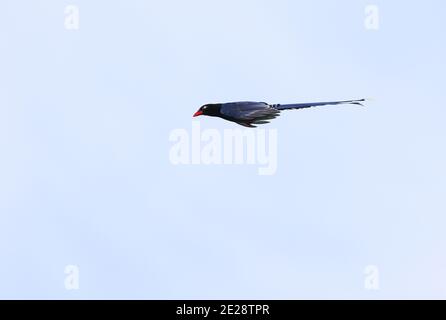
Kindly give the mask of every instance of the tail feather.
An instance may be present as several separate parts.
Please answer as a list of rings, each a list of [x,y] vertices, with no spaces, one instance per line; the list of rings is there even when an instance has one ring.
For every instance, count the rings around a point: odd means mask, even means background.
[[[367,101],[364,99],[361,99],[357,100],[336,101],[328,102],[323,102],[305,103],[293,104],[289,104],[279,105],[281,104],[272,105],[272,107],[278,110],[284,110],[299,109],[315,107],[329,105],[335,105],[348,104],[364,106],[363,102]]]

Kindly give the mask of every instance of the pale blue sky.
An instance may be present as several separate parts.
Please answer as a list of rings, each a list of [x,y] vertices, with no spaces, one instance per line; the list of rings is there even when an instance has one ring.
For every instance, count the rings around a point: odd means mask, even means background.
[[[445,126],[446,108],[443,101],[446,47],[444,39],[446,5],[439,1],[311,1],[233,1],[84,1],[24,1],[0,0],[0,15],[0,298],[268,298],[446,298],[446,207]],[[169,133],[175,128],[191,129],[193,112],[204,102],[254,100],[283,103],[356,98],[374,97],[366,109],[350,106],[289,112],[265,127],[278,130],[278,170],[276,176],[259,176],[253,166],[172,166],[169,160]],[[64,7],[70,3],[80,6],[80,30],[67,32],[64,27]],[[381,25],[377,32],[364,29],[364,7],[369,4],[379,5]],[[80,290],[69,291],[64,288],[64,268],[71,263],[80,267]],[[377,265],[380,272],[380,291],[365,291],[363,269],[368,265]],[[201,127],[222,130],[236,125],[218,119],[201,118]]]

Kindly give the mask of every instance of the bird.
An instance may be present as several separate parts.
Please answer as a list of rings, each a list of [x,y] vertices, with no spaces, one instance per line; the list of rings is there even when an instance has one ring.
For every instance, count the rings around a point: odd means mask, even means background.
[[[366,102],[364,98],[357,100],[347,100],[343,101],[321,102],[301,103],[291,104],[269,104],[265,102],[243,101],[239,102],[217,103],[206,104],[202,106],[194,113],[193,117],[204,116],[218,117],[228,121],[234,122],[242,126],[250,128],[255,128],[259,125],[266,124],[280,115],[281,111],[288,110],[309,108],[330,105],[337,105],[346,104],[363,106],[362,102]]]

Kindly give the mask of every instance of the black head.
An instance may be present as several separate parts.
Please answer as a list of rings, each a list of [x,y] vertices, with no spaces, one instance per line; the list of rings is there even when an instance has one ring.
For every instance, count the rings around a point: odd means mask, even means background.
[[[193,117],[202,116],[200,115],[213,116],[219,116],[220,114],[220,112],[221,104],[206,104],[199,108],[199,109],[193,116]]]

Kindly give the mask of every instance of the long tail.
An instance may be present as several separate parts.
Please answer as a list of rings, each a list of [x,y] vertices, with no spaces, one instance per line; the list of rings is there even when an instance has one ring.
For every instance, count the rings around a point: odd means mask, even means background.
[[[287,104],[282,105],[280,104],[272,105],[270,106],[278,110],[283,110],[298,109],[315,107],[329,105],[333,105],[350,104],[363,106],[362,102],[363,102],[367,101],[364,99],[361,99],[357,100],[338,101],[328,102],[321,102],[307,103],[291,104]]]

